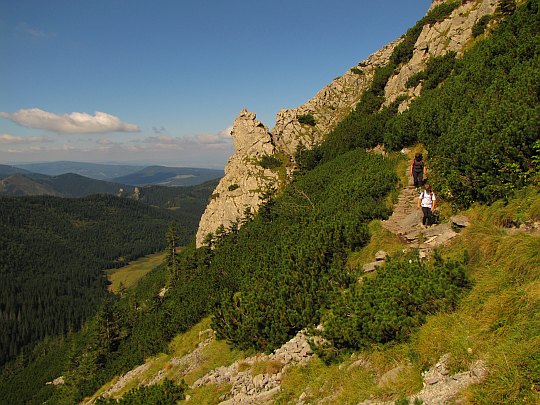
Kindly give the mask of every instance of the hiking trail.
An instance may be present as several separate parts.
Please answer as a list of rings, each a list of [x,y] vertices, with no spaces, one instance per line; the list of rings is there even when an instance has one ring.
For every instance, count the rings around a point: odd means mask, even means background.
[[[412,179],[410,175],[410,167],[408,167],[406,173],[409,180],[409,184],[401,189],[392,214],[387,220],[382,221],[383,227],[399,237],[407,250],[418,249],[420,259],[427,258],[436,248],[446,244],[452,239],[458,235],[459,229],[466,227],[470,225],[468,218],[463,215],[456,215],[450,218],[448,222],[436,224],[426,228],[422,227],[422,211],[417,206],[419,197],[421,190],[415,188],[412,184]],[[377,253],[374,262],[368,263],[363,266],[364,272],[370,272],[376,270],[376,268],[384,264],[387,254],[383,250]]]

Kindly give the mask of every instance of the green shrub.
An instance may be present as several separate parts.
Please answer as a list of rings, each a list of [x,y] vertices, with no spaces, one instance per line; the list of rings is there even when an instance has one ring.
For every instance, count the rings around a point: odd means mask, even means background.
[[[356,280],[345,269],[347,252],[358,249],[369,241],[367,222],[373,218],[385,218],[390,212],[382,202],[396,182],[394,161],[359,150],[355,150],[319,165],[313,170],[298,178],[278,196],[271,199],[272,204],[265,204],[253,221],[243,226],[236,235],[227,235],[213,251],[212,268],[226,272],[228,281],[237,280],[224,290],[213,316],[213,327],[220,338],[225,338],[242,349],[272,350],[291,338],[299,330],[320,320],[321,311],[333,301],[340,290]]]
[[[423,18],[420,21],[422,25],[431,24],[442,21],[449,17],[454,10],[461,5],[461,0],[453,1],[442,3],[434,8]]]
[[[433,57],[427,62],[426,69],[413,75],[407,80],[406,85],[408,88],[417,86],[422,81],[424,81],[423,89],[433,89],[440,83],[450,75],[454,67],[457,53],[452,51],[441,56]]]
[[[394,49],[390,59],[391,63],[396,66],[409,61],[412,57],[414,51],[414,47],[417,40],[422,30],[423,24],[416,23],[416,25],[408,30],[403,39]]]
[[[429,152],[433,170],[432,184],[456,206],[465,207],[476,201],[490,202],[503,197],[534,180],[532,172],[534,151],[533,144],[537,138],[538,106],[538,93],[535,79],[540,68],[536,54],[538,33],[538,2],[529,1],[499,24],[488,39],[479,42],[459,60],[442,57],[431,75],[431,84],[423,87],[422,97],[415,99],[403,114],[391,116],[385,124],[384,142],[387,148],[395,150],[419,141],[425,144]],[[438,86],[440,79],[444,77],[444,86]]]
[[[363,75],[365,73],[362,70],[356,67],[354,67],[350,69],[352,73],[359,75]]]
[[[515,0],[499,0],[496,11],[501,14],[505,15],[512,14],[516,11],[516,4]]]
[[[384,96],[384,90],[389,78],[391,77],[395,70],[395,66],[391,64],[385,66],[376,68],[372,83],[370,89],[371,93],[377,96]]]
[[[423,89],[432,89],[436,88],[438,84],[445,80],[451,73],[454,68],[455,63],[457,54],[453,50],[441,56],[434,57],[429,60],[425,72],[425,79]]]
[[[266,169],[276,169],[282,166],[283,164],[281,160],[273,155],[263,155],[259,162],[260,166],[261,166]]]
[[[237,184],[236,183],[229,185],[228,188],[229,191],[233,191],[239,188],[240,186]]]
[[[472,32],[473,38],[475,38],[483,34],[484,33],[487,26],[491,20],[492,16],[490,15],[484,15],[474,24],[472,28]]]
[[[439,311],[451,310],[455,308],[463,292],[470,284],[462,264],[454,262],[443,262],[439,260],[433,267],[424,264],[417,259],[409,260],[390,260],[385,268],[378,270],[377,276],[372,279],[366,279],[360,284],[353,284],[349,290],[344,293],[333,308],[325,323],[324,337],[332,341],[336,347],[360,349],[372,344],[394,341],[402,341],[408,337],[411,332],[424,323],[427,315]]]
[[[299,115],[298,114],[297,119],[299,123],[311,126],[315,126],[316,125],[316,121],[312,113],[309,113],[305,114]]]
[[[448,17],[461,3],[460,1],[453,1],[451,2],[443,3],[437,6],[433,9],[423,18],[416,23],[414,27],[410,28],[405,35],[401,43],[395,47],[390,59],[391,63],[396,66],[409,61],[413,54],[415,44],[425,24],[433,24],[442,21]]]
[[[417,86],[419,85],[421,81],[425,80],[426,76],[425,71],[421,71],[416,73],[409,77],[406,83],[406,87],[408,88],[412,88]]]

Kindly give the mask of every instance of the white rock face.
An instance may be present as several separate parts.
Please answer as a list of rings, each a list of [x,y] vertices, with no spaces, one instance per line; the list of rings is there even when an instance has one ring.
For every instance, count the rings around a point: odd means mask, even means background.
[[[202,246],[203,241],[207,234],[214,233],[220,225],[229,226],[234,222],[243,218],[245,210],[249,207],[253,213],[260,204],[260,195],[271,186],[277,187],[280,183],[277,172],[261,167],[258,163],[264,155],[273,155],[276,151],[271,135],[268,130],[260,121],[256,120],[256,115],[246,110],[242,110],[235,121],[231,135],[235,146],[235,152],[226,165],[224,177],[219,182],[201,219],[196,237],[196,247]]]
[[[234,123],[232,134],[235,151],[225,167],[225,175],[217,186],[201,219],[196,237],[196,247],[202,246],[204,238],[210,233],[214,233],[221,224],[227,227],[244,216],[245,209],[249,208],[255,213],[261,203],[260,197],[263,191],[271,187],[280,188],[287,179],[279,177],[276,172],[263,168],[257,164],[261,157],[279,152],[288,157],[290,162],[287,172],[291,170],[296,149],[300,143],[309,148],[321,142],[328,133],[352,110],[371,83],[376,67],[387,64],[394,48],[401,40],[396,40],[358,64],[356,73],[350,70],[320,91],[305,104],[295,109],[281,110],[277,115],[276,124],[271,132],[257,119],[255,114],[246,110],[242,110]],[[312,113],[316,122],[315,126],[299,124],[297,116]]]
[[[376,52],[321,90],[311,99],[303,105],[295,109],[285,109],[278,112],[275,125],[271,132],[279,149],[290,156],[294,156],[297,147],[300,143],[309,148],[321,142],[325,137],[356,105],[365,91],[369,88],[376,68],[387,64],[394,48],[402,39],[398,39]],[[313,115],[316,122],[315,127],[299,123],[297,117],[309,113]]]
[[[458,56],[462,56],[464,48],[472,39],[472,27],[484,15],[494,13],[497,6],[498,0],[483,0],[479,1],[467,1],[453,11],[449,17],[443,21],[430,25],[425,25],[415,45],[412,59],[402,66],[397,74],[390,78],[385,89],[386,100],[385,105],[392,103],[399,96],[405,94],[412,98],[418,96],[420,88],[412,89],[406,89],[406,82],[412,75],[425,69],[428,60],[433,57],[443,55],[451,51],[456,52]],[[410,98],[402,104],[400,111],[405,110],[410,102]],[[436,0],[432,4],[429,10],[445,1]]]

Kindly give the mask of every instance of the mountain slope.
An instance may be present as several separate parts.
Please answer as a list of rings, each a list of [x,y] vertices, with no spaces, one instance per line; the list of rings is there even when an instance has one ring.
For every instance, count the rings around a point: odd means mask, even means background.
[[[187,186],[199,184],[209,180],[212,180],[223,176],[223,171],[219,170],[196,168],[168,167],[162,166],[150,166],[131,174],[124,176],[114,178],[113,181],[136,186],[142,186],[151,184],[167,186]]]
[[[426,68],[428,61],[452,51],[460,54],[473,42],[472,28],[483,16],[492,14],[497,6],[497,0],[476,1],[434,1],[427,14],[402,36],[365,59],[320,91],[305,104],[297,108],[278,112],[274,128],[270,131],[261,123],[255,120],[255,114],[242,110],[233,127],[232,134],[235,145],[235,153],[228,163],[222,180],[216,189],[215,198],[211,201],[201,219],[196,241],[200,247],[206,235],[214,232],[221,225],[226,227],[243,217],[246,209],[256,212],[261,203],[262,194],[269,189],[283,187],[295,166],[296,154],[299,147],[310,149],[321,143],[352,114],[357,110],[357,104],[364,99],[372,112],[383,106],[403,111],[421,91],[421,85],[410,88],[406,86],[409,78]],[[281,167],[275,169],[273,174],[267,170],[261,173],[261,159],[268,154],[273,154],[281,161]],[[355,134],[358,127],[366,128],[366,123],[348,128],[351,137],[362,137]],[[369,128],[374,133],[384,133],[385,129]],[[364,145],[371,148],[376,145]],[[239,186],[230,189],[233,184]]]
[[[44,177],[37,178],[31,174],[28,174],[16,174],[10,175],[0,181],[0,195],[9,196],[19,196],[42,195],[62,196],[62,193],[55,189],[46,179],[45,175],[38,175]]]
[[[0,164],[0,179],[16,174],[23,174],[30,173],[29,171],[12,166]]]
[[[109,194],[121,196],[131,195],[134,190],[133,186],[92,179],[90,178],[71,173],[64,174],[56,176],[51,176],[34,173],[24,173],[10,176],[0,181],[0,195],[13,196],[47,195],[69,197],[73,198],[80,197],[84,197],[93,194]]]
[[[80,162],[59,161],[57,162],[32,163],[16,165],[16,167],[32,172],[53,176],[61,175],[67,173],[72,173],[91,178],[101,180],[105,180],[126,175],[137,171],[145,167],[144,166],[130,165],[115,165]]]
[[[3,363],[19,352],[22,347],[33,343],[47,335],[52,336],[78,328],[95,310],[106,294],[106,281],[102,270],[120,265],[134,258],[163,249],[165,232],[170,223],[177,218],[168,211],[151,207],[135,201],[111,196],[93,196],[82,199],[70,199],[54,197],[38,197],[0,198],[1,230],[0,278],[2,286],[0,298],[0,362]],[[193,232],[193,223],[191,229],[179,223],[179,239],[185,244]]]

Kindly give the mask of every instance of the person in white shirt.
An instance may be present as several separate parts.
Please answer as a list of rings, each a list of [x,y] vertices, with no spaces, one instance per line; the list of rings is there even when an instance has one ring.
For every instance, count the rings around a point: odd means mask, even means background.
[[[430,226],[432,225],[432,212],[435,208],[436,204],[436,197],[432,190],[430,185],[426,183],[423,190],[418,199],[418,209],[422,209],[423,213],[422,224],[423,227]]]

